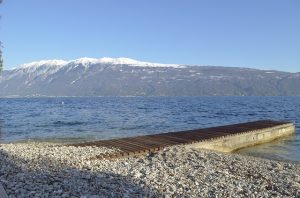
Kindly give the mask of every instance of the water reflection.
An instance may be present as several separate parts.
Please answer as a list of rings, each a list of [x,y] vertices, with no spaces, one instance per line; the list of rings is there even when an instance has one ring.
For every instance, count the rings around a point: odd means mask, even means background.
[[[293,143],[299,142],[299,137],[297,137],[295,132],[295,134],[277,139],[271,142],[253,146],[238,150],[238,151],[235,152],[240,154],[247,155],[248,155],[265,158],[269,159],[273,159],[281,161],[287,161],[296,162],[300,163],[297,159],[300,159],[300,155],[297,151],[299,147],[300,146]]]

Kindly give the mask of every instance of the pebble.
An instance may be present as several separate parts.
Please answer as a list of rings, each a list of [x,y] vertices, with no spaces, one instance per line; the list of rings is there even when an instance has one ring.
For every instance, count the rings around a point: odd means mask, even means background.
[[[0,144],[0,180],[9,197],[90,197],[94,198],[103,197],[270,197],[274,196],[281,197],[300,197],[300,165],[286,162],[280,162],[236,154],[226,154],[205,150],[199,150],[177,146],[165,148],[157,153],[150,153],[144,156],[110,160],[96,159],[95,156],[117,152],[117,148],[93,147],[70,147],[62,144],[36,143],[26,143]]]

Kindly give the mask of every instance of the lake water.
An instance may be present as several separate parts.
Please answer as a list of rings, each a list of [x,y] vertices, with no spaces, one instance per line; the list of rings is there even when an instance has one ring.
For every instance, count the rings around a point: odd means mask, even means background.
[[[300,97],[95,97],[89,98],[85,97],[69,98],[61,98],[10,98],[0,99],[0,142],[4,143],[20,141],[43,141],[64,142],[68,141],[73,142],[87,140],[107,139],[119,137],[124,137],[200,128],[245,122],[263,119],[286,120],[292,121],[296,124],[297,130],[296,135],[267,144],[238,151],[244,154],[259,156],[266,158],[282,160],[300,161]]]

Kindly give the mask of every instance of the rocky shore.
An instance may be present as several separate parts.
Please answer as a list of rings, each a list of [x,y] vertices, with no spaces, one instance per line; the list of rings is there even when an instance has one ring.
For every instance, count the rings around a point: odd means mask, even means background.
[[[64,146],[60,144],[40,143],[18,143],[14,144],[0,144],[0,180],[9,197],[113,197],[300,197],[300,165],[244,156],[236,154],[226,154],[203,150],[188,149],[181,146],[169,147],[157,153],[152,153],[142,156],[110,161],[92,159],[96,155],[116,152],[118,149],[87,147],[81,148]]]

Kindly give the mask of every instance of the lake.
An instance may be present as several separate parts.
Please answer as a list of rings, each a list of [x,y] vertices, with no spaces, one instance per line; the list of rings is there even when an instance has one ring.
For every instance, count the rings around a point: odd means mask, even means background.
[[[0,141],[3,143],[29,141],[74,142],[134,136],[192,129],[245,122],[263,119],[286,120],[292,121],[296,124],[297,131],[295,136],[278,140],[274,142],[241,150],[240,153],[248,155],[253,155],[271,159],[300,162],[300,97],[60,97],[58,98],[4,98],[0,99]]]

